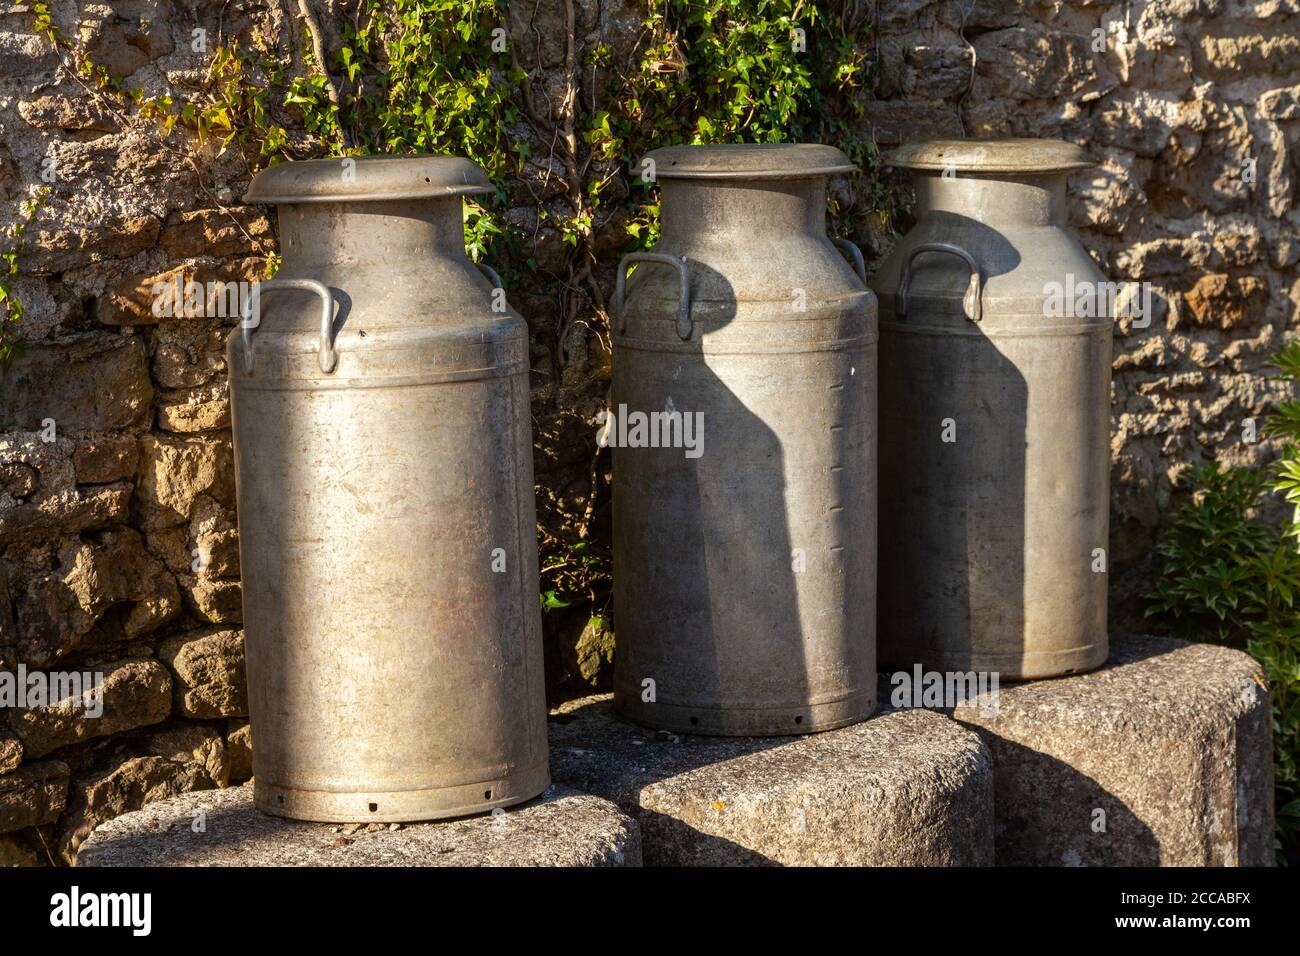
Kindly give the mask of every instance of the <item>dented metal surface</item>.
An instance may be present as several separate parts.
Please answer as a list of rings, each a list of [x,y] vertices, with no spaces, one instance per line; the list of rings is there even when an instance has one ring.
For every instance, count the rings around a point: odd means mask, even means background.
[[[525,324],[464,254],[461,195],[491,190],[482,172],[462,159],[356,159],[350,180],[340,159],[276,165],[253,180],[249,201],[278,203],[283,261],[277,280],[262,293],[260,324],[233,332],[226,347],[231,383],[256,805],[269,814],[319,821],[404,821],[464,815],[525,801],[548,785]],[[322,328],[322,296],[313,284],[323,284],[335,311],[328,332]]]

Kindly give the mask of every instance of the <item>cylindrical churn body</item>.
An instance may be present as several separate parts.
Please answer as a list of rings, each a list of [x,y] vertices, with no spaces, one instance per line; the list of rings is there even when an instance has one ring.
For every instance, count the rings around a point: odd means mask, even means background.
[[[826,236],[826,178],[853,168],[842,152],[824,145],[669,147],[648,154],[661,189],[661,239],[628,280],[625,306],[616,292],[612,414],[606,431],[614,450],[615,708],[638,723],[669,730],[720,735],[798,734],[842,726],[870,716],[875,704],[874,580],[875,576],[876,306],[863,281],[860,252],[849,246],[858,274]],[[681,426],[694,440],[653,448],[656,414],[681,414]],[[647,415],[650,440],[638,439],[636,415]]]
[[[889,162],[912,171],[916,192],[916,221],[872,279],[881,303],[881,491],[879,635],[882,664],[910,670],[918,664],[936,671],[988,671],[1009,679],[1044,677],[1088,670],[1106,659],[1111,313],[1104,295],[1106,281],[1067,227],[1066,175],[1091,164],[1082,149],[1057,140],[933,141],[901,148]]]
[[[546,789],[548,778],[530,429],[527,338],[524,323],[464,254],[462,196],[492,190],[480,168],[453,156],[307,161],[275,166],[255,177],[246,201],[278,204],[283,262],[276,279],[262,284],[260,323],[242,323],[228,339],[256,807],[271,814],[319,821],[404,821],[463,815],[518,803]]]

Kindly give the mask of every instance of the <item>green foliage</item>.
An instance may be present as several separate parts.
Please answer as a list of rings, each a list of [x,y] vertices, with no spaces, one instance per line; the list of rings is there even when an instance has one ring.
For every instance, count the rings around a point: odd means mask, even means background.
[[[330,155],[355,155],[423,153],[464,155],[482,166],[498,188],[487,204],[467,203],[466,246],[471,258],[480,262],[508,235],[502,228],[506,176],[518,169],[522,147],[507,134],[519,117],[510,92],[523,75],[509,68],[509,59],[492,50],[493,30],[506,21],[505,4],[494,0],[367,0],[359,27],[348,26],[331,70],[346,81],[338,106],[331,102],[324,76],[299,77],[290,86],[284,102],[301,109],[307,129],[321,137]]]
[[[382,50],[387,69],[381,75],[374,95],[353,98],[347,124],[355,130],[359,147],[368,152],[401,153],[454,153],[466,156],[483,167],[494,181],[516,167],[514,145],[507,133],[519,117],[510,95],[518,76],[500,74],[503,55],[492,52],[492,31],[506,21],[506,7],[497,0],[371,0],[369,22],[346,38],[339,57],[352,83],[358,81],[362,61],[376,52],[380,35],[390,35]]]
[[[1300,401],[1290,401],[1279,404],[1267,421],[1266,430],[1269,435],[1279,438],[1284,441],[1284,450],[1276,469],[1274,488],[1283,493],[1286,501],[1292,505],[1292,518],[1286,533],[1300,544]],[[1300,339],[1292,342],[1274,358],[1282,380],[1300,385]]]
[[[74,46],[65,39],[54,22],[49,3],[43,2],[32,3],[33,22],[36,32],[44,37],[57,51],[70,57],[74,65],[78,77],[93,85],[94,89],[105,93],[118,94],[125,92],[125,85],[122,79],[113,75],[103,66],[92,62],[81,49]]]
[[[833,16],[830,4],[788,0],[653,0],[644,24],[649,38],[641,50],[637,68],[610,92],[617,109],[593,115],[585,138],[607,156],[619,156],[629,169],[651,148],[676,144],[807,141],[834,143],[864,170],[852,182],[859,198],[879,213],[889,214],[889,190],[881,184],[879,158],[873,144],[859,130],[865,94],[867,47],[872,35],[865,15],[854,21],[848,11]],[[648,248],[657,238],[658,207],[651,190],[643,188],[628,229],[632,248]]]
[[[834,119],[824,115],[844,92],[859,88],[868,32],[865,25],[849,26],[828,16],[826,4],[811,4],[798,0],[665,0],[652,4],[644,25],[651,38],[641,52],[639,71],[628,77],[612,124],[601,114],[596,115],[623,146],[624,158],[633,159],[648,148],[676,143],[781,142],[817,134]]]
[[[133,105],[140,116],[156,121],[163,142],[176,127],[190,131],[201,144],[215,137],[221,139],[221,153],[234,144],[257,147],[250,164],[257,166],[287,158],[288,135],[284,127],[270,118],[269,106],[275,89],[283,87],[284,72],[274,49],[259,45],[255,55],[233,45],[216,47],[212,55],[202,94],[190,99],[177,99],[170,95],[150,97],[142,90],[128,87],[124,78],[91,61],[84,50],[65,39],[53,20],[47,2],[33,4],[34,28],[74,67],[75,73],[90,94],[115,107]]]
[[[221,142],[220,154],[235,145],[249,148],[254,166],[291,158],[287,151],[288,137],[286,129],[270,117],[270,99],[274,90],[283,86],[285,72],[270,49],[260,49],[255,56],[232,45],[217,47],[213,52],[206,79],[205,96],[199,99],[177,101],[171,96],[147,97],[139,90],[126,90],[142,115],[156,120],[164,137],[178,125],[194,134],[200,144],[216,138]]]
[[[0,306],[4,310],[0,317],[0,372],[21,352],[22,342],[16,338],[13,326],[21,321],[25,312],[23,304],[14,291],[14,284],[20,273],[20,257],[27,244],[24,234],[40,209],[47,204],[49,192],[48,186],[38,191],[35,197],[23,203],[18,219],[8,225],[0,234],[4,244],[0,244]]]
[[[1176,635],[1190,640],[1208,640],[1244,649],[1262,665],[1272,697],[1275,764],[1275,799],[1280,860],[1294,859],[1300,850],[1300,775],[1296,764],[1300,749],[1300,567],[1295,517],[1282,527],[1261,521],[1256,513],[1270,490],[1282,491],[1293,505],[1300,504],[1297,481],[1300,476],[1300,401],[1282,402],[1268,420],[1266,432],[1282,441],[1282,455],[1271,476],[1239,468],[1221,468],[1216,464],[1190,473],[1191,499],[1176,513],[1157,550],[1164,562],[1161,576],[1147,595],[1147,612]],[[1300,347],[1293,343],[1276,359],[1285,380],[1300,381]]]
[[[1147,615],[1159,615],[1177,636],[1191,640],[1205,640],[1208,636],[1219,643],[1243,645],[1252,626],[1289,610],[1300,570],[1300,555],[1296,555],[1293,568],[1287,568],[1287,550],[1277,531],[1251,518],[1268,483],[1265,476],[1240,468],[1221,469],[1217,464],[1193,471],[1186,481],[1195,496],[1176,513],[1157,550],[1164,561],[1163,575],[1148,596]]]
[[[541,600],[543,611],[549,611],[572,606],[575,602],[586,601],[594,610],[593,617],[601,617],[612,592],[612,571],[609,556],[589,541],[583,540],[569,545],[568,549],[545,562],[541,569],[542,589]]]

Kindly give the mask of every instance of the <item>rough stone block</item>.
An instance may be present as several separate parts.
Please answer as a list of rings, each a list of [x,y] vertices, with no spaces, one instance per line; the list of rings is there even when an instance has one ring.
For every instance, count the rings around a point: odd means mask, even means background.
[[[254,207],[244,207],[225,211],[217,209],[203,209],[172,213],[164,225],[160,238],[160,243],[169,256],[176,260],[204,256],[219,258],[247,253],[256,243],[270,240],[272,233],[270,221]]]
[[[0,774],[8,773],[19,766],[23,757],[23,748],[20,740],[7,730],[0,728]]]
[[[229,730],[225,739],[225,745],[230,765],[230,783],[242,783],[252,778],[252,745],[251,726],[245,722]]]
[[[83,484],[104,484],[132,477],[137,469],[139,454],[137,439],[129,435],[111,433],[106,435],[93,436],[78,442],[74,448],[72,460],[77,482]]]
[[[248,707],[243,638],[240,631],[226,629],[187,634],[166,641],[161,645],[160,654],[175,676],[173,683],[174,705],[177,713],[188,717],[210,718],[246,715]]]
[[[147,424],[153,395],[149,377],[145,342],[139,337],[95,333],[54,345],[33,345],[22,352],[3,376],[4,386],[0,391],[0,419],[10,427],[39,430],[52,418],[59,433],[130,428]]]
[[[134,487],[124,482],[89,488],[77,488],[75,467],[76,443],[66,437],[47,444],[39,432],[14,432],[0,436],[0,524],[0,538],[9,546],[44,546],[58,534],[77,534],[89,529],[123,522],[129,519],[129,503]]]
[[[206,496],[220,503],[233,504],[234,492],[233,454],[229,438],[199,438],[181,439],[150,435],[142,439],[138,501],[142,526],[151,531],[185,524],[202,496]]]
[[[953,715],[979,732],[992,752],[995,782],[997,865],[1269,865],[1273,857],[1272,759],[1270,697],[1258,664],[1245,654],[1226,648],[1153,637],[1115,636],[1107,665],[1094,673],[1000,687],[997,714],[987,716],[974,707],[959,707]]]
[[[153,660],[125,660],[104,669],[103,683],[96,695],[88,685],[80,699],[73,696],[47,705],[14,711],[10,717],[11,726],[22,742],[28,757],[38,757],[70,744],[160,722],[171,713],[171,679],[165,666]],[[102,713],[97,714],[87,707],[96,696],[102,701]]]
[[[177,400],[160,401],[158,408],[158,426],[165,431],[184,434],[226,429],[230,428],[230,402],[223,396],[206,399],[201,395],[189,395]]]
[[[984,865],[992,863],[992,777],[988,753],[975,735],[942,715],[928,712],[889,713],[847,728],[802,737],[764,738],[715,738],[654,733],[621,721],[611,713],[608,695],[571,702],[555,711],[550,726],[552,776],[559,783],[615,801],[640,822],[646,865]]]
[[[221,790],[197,792],[166,800],[100,825],[81,847],[76,864],[81,866],[638,866],[641,858],[638,825],[608,801],[553,786],[536,799],[518,807],[483,816],[425,824],[341,826],[293,821],[262,814],[253,808],[253,784]]]
[[[173,579],[146,550],[137,531],[125,528],[101,533],[95,539],[71,538],[59,551],[60,565],[53,573],[42,575],[27,583],[25,599],[17,615],[23,655],[30,665],[44,667],[93,638],[94,632],[115,607],[122,613],[118,622],[122,636],[129,638],[149,633],[171,620],[181,611],[180,594]]]
[[[0,833],[6,833],[52,822],[62,813],[66,804],[69,781],[69,767],[61,761],[49,760],[26,764],[13,773],[0,775]]]

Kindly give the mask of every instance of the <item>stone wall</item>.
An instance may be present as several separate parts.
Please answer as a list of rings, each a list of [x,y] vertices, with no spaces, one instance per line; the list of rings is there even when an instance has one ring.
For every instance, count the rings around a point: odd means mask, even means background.
[[[252,169],[244,152],[169,134],[73,78],[64,57],[33,29],[32,3],[0,3],[0,223],[18,220],[20,202],[48,186],[48,200],[28,231],[14,292],[23,302],[25,351],[0,379],[0,666],[100,671],[105,675],[105,713],[95,719],[49,706],[0,714],[0,862],[68,861],[93,824],[166,795],[239,781],[250,774],[229,417],[222,342],[234,319],[157,320],[150,311],[152,282],[180,271],[200,279],[257,279],[276,243],[270,211],[238,204]],[[1072,216],[1083,241],[1111,278],[1150,280],[1164,303],[1149,329],[1117,328],[1113,405],[1112,591],[1114,617],[1133,619],[1152,572],[1151,546],[1176,497],[1170,481],[1182,469],[1214,458],[1260,464],[1272,451],[1243,437],[1243,420],[1264,413],[1279,391],[1267,378],[1269,354],[1299,321],[1300,7],[1294,0],[1138,0],[1128,3],[935,0],[859,0],[857,10],[875,17],[879,40],[866,122],[881,148],[922,136],[1058,136],[1086,145],[1100,166],[1071,180]],[[608,384],[608,352],[588,323],[564,323],[551,288],[511,292],[533,331],[539,512],[548,543],[587,521],[598,544],[608,542],[608,460],[593,449],[594,419]],[[246,0],[126,0],[93,4],[58,0],[50,5],[65,38],[148,94],[198,89],[207,64],[189,45],[196,27],[217,38],[263,36],[300,73],[303,36],[294,3]],[[513,3],[507,28],[536,89],[551,103],[561,94],[563,2]],[[547,617],[548,672],[557,695],[599,683],[608,645],[585,629],[587,608]],[[577,54],[600,40],[629,55],[644,7],[625,0],[577,0]],[[908,224],[905,213],[884,229],[863,209],[855,232],[874,263]],[[549,262],[560,238],[539,225],[536,205],[520,205],[509,218],[530,236],[530,254]],[[598,280],[608,294],[620,235],[618,222],[606,223]],[[328,43],[347,2],[321,2]],[[310,137],[291,125],[290,134],[309,153]],[[601,92],[594,84],[577,98],[585,107]],[[551,361],[562,336],[566,363]]]
[[[925,134],[1058,137],[1085,145],[1099,166],[1070,177],[1071,219],[1083,243],[1111,279],[1150,282],[1156,311],[1149,328],[1135,329],[1128,319],[1116,325],[1113,397],[1111,552],[1113,620],[1140,624],[1140,594],[1151,582],[1156,532],[1177,499],[1172,482],[1183,470],[1215,460],[1253,466],[1274,458],[1277,450],[1247,427],[1285,391],[1269,379],[1269,360],[1284,333],[1300,326],[1300,211],[1296,203],[1300,170],[1300,5],[1292,0],[1156,0],[1152,2],[886,2],[880,3],[881,83],[867,112],[882,147]]]

